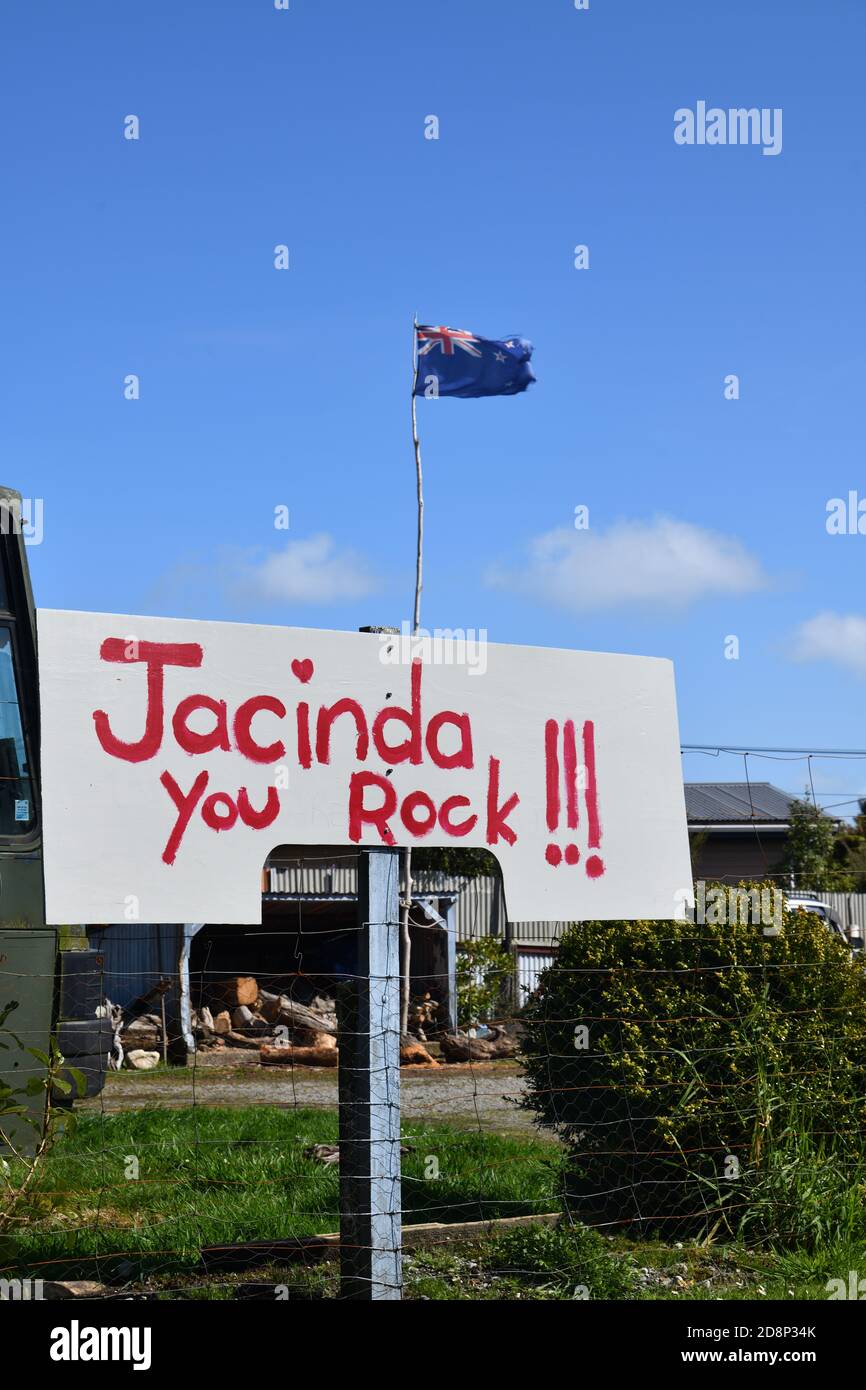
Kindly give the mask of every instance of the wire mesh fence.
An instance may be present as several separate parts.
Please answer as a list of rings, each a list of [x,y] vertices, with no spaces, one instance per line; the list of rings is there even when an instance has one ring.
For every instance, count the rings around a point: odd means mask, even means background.
[[[398,933],[386,971],[359,969],[362,934],[353,902],[285,904],[258,928],[202,926],[193,935],[130,924],[83,960],[80,983],[105,1053],[66,1057],[61,1079],[85,1075],[84,1099],[53,1086],[51,1138],[41,1151],[20,1142],[4,1149],[0,1219],[0,1280],[91,1280],[106,1296],[327,1298],[340,1296],[339,1269],[351,1256],[346,1217],[365,1218],[364,1185],[349,1184],[349,1146],[369,1145],[368,1168],[393,1185],[377,1215],[391,1219],[393,1287],[420,1297],[566,1296],[636,1296],[635,1270],[645,1241],[813,1251],[823,1243],[864,1239],[866,1088],[866,969],[817,916],[786,910],[781,922],[575,923],[540,963],[531,989],[521,988],[514,957],[483,934],[466,942],[449,970],[448,928],[414,907],[411,1033],[395,1040],[393,1007],[356,1025],[384,982],[399,989]],[[346,1124],[348,1058],[381,1072],[375,1123],[367,1135]],[[16,1085],[44,1077],[46,1061],[29,1053],[23,1036]],[[28,983],[6,970],[0,976],[0,1002],[14,1000]],[[395,1071],[380,1059],[389,1036],[404,1064]],[[364,1063],[356,1045],[361,1034],[375,1061]],[[355,1152],[352,1174],[368,1178]]]

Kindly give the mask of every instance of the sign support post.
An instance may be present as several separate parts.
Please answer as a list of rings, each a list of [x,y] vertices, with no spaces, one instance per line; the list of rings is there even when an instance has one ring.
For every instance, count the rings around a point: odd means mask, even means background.
[[[402,1290],[400,1120],[400,955],[399,850],[384,847],[359,850],[356,972],[340,991],[338,1025],[339,1167],[341,1298],[356,1300],[400,1300]]]

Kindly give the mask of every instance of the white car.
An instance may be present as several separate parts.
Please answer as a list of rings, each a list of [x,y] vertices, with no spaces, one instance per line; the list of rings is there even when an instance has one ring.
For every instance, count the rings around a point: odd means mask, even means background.
[[[848,946],[852,945],[837,913],[827,904],[819,900],[807,896],[787,895],[785,900],[788,910],[802,909],[818,916],[827,923],[828,927]]]

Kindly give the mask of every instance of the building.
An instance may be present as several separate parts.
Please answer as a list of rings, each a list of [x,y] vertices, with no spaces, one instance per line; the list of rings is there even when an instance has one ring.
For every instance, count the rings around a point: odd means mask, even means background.
[[[350,847],[282,847],[270,855],[262,876],[262,925],[238,926],[216,923],[151,926],[135,923],[90,929],[91,942],[103,958],[104,993],[122,1006],[145,995],[162,980],[172,981],[166,1002],[176,1058],[182,1061],[193,1047],[191,1015],[215,981],[230,975],[254,975],[264,987],[307,1002],[318,993],[333,993],[341,978],[354,974],[358,853]],[[520,1004],[554,956],[566,922],[508,921],[500,879],[492,875],[473,876],[426,871],[414,874],[410,932],[413,996],[428,992],[441,1004],[442,1014],[452,1028],[456,1022],[456,958],[461,945],[485,937],[499,938],[514,960],[513,1003]],[[780,878],[794,798],[769,783],[685,783],[685,800],[695,879],[736,883],[744,879]]]
[[[796,798],[767,782],[738,782],[734,783],[684,783],[686,811],[692,854],[693,879],[734,883],[745,880],[774,879],[781,883],[784,877],[782,866],[787,847],[792,807]]]
[[[133,922],[88,929],[91,947],[99,954],[102,995],[124,1007],[152,996],[147,1009],[158,1012],[164,1006],[172,1058],[183,1062],[194,1049],[191,1012],[209,999],[221,980],[238,975],[254,976],[263,988],[307,1005],[319,994],[333,996],[342,982],[357,973],[357,852],[349,848],[283,847],[271,854],[262,876],[262,924],[197,923],[156,925]],[[463,881],[438,875],[420,875],[414,880],[410,921],[412,995],[430,994],[441,1006],[439,1018],[452,1030],[456,1025],[456,951],[458,938],[454,916]]]

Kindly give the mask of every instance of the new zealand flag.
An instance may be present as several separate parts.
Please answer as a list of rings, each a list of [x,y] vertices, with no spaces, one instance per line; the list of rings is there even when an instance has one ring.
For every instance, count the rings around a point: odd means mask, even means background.
[[[417,363],[414,394],[421,397],[452,396],[467,398],[517,394],[524,391],[536,379],[530,365],[532,346],[526,339],[515,336],[500,341],[482,338],[465,331],[439,327],[416,325]]]

